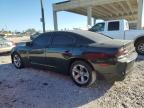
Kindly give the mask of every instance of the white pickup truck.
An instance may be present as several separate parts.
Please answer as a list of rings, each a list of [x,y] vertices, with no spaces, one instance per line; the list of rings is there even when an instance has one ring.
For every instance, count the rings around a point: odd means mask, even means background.
[[[144,55],[144,30],[129,30],[129,26],[128,21],[123,19],[124,20],[115,20],[107,21],[99,23],[98,23],[95,25],[90,29],[89,30],[91,31],[100,33],[116,39],[132,40],[134,40],[134,45],[136,48],[136,50],[139,54]]]

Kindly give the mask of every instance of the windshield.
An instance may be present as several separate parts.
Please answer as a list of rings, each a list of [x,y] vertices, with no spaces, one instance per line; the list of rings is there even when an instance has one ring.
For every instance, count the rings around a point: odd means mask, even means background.
[[[89,30],[89,31],[98,32],[104,31],[105,23],[98,23],[95,25],[90,29]]]

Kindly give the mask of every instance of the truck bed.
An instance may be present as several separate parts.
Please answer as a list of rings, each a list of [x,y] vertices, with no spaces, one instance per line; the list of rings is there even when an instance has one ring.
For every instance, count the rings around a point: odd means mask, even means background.
[[[129,31],[125,31],[124,39],[127,40],[134,40],[139,37],[142,36],[144,36],[144,30],[127,30]]]

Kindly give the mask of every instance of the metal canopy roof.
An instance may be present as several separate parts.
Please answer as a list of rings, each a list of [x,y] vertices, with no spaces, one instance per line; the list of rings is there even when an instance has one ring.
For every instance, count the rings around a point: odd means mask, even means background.
[[[71,0],[69,1],[68,1],[57,3],[53,5],[54,9],[54,11],[66,11],[75,13],[87,16],[87,7],[90,6],[92,7],[92,17],[96,18],[100,18],[106,20],[110,20],[119,19],[123,18],[129,20],[127,21],[132,21],[137,20],[138,12],[138,0]]]

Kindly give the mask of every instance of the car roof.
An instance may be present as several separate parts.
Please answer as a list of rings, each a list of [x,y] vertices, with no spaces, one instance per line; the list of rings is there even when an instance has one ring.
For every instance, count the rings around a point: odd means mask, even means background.
[[[109,40],[111,40],[113,39],[109,37],[101,34],[99,33],[89,31],[83,30],[72,30],[68,31],[57,31],[52,33],[68,33],[77,34],[77,37],[79,35],[83,37],[87,38],[93,41],[98,42]]]

